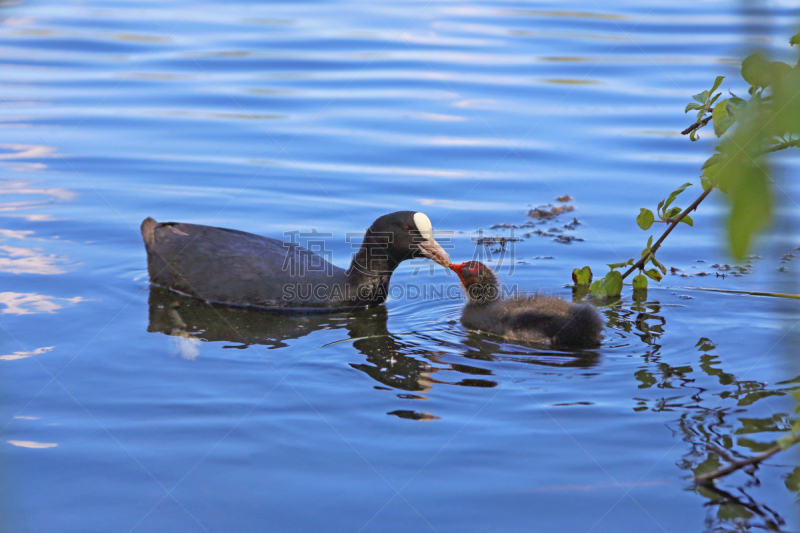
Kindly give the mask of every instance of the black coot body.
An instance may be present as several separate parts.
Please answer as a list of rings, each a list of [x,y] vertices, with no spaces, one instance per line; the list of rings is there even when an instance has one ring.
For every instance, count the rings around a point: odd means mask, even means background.
[[[239,231],[208,226],[170,222],[160,223],[151,218],[144,219],[141,229],[148,258],[148,270],[151,283],[213,303],[287,309],[315,309],[361,307],[382,303],[388,295],[388,284],[394,270],[402,261],[418,257],[427,257],[446,267],[450,265],[448,255],[435,240],[430,220],[421,212],[401,211],[379,217],[366,232],[363,243],[347,271],[331,264],[321,256],[293,243]]]
[[[604,323],[595,309],[588,305],[576,305],[558,298],[541,295],[527,296],[515,296],[505,299],[500,297],[498,280],[490,269],[481,263],[471,261],[458,265],[451,265],[450,268],[457,272],[468,295],[468,301],[462,312],[461,322],[465,327],[496,334],[514,340],[537,343],[547,342],[566,347],[591,347],[599,344]]]

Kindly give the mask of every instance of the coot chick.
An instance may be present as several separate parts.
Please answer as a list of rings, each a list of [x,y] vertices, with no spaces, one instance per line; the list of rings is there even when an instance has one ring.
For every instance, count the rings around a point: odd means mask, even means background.
[[[553,344],[566,347],[587,347],[599,345],[603,323],[595,308],[588,305],[576,305],[558,298],[538,294],[533,296],[514,296],[507,299],[501,298],[499,283],[493,272],[480,262],[472,261],[450,266],[459,276],[468,295],[468,301],[462,312],[461,322],[465,327],[492,333],[514,340],[540,343],[549,341]]]
[[[427,257],[447,268],[450,263],[449,256],[435,240],[430,219],[421,212],[401,211],[379,217],[366,232],[361,248],[355,255],[349,268],[345,270],[330,263],[321,256],[297,244],[235,230],[199,225],[172,222],[160,223],[151,218],[144,219],[141,230],[148,257],[148,270],[151,283],[213,303],[287,309],[320,310],[367,306],[382,303],[388,295],[388,286],[392,273],[401,262],[412,258]]]

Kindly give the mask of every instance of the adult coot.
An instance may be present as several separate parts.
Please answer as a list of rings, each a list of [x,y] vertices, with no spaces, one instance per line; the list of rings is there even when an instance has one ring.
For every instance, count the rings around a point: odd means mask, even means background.
[[[274,308],[306,308],[317,309],[367,306],[383,302],[388,294],[388,286],[392,273],[402,261],[425,256],[446,267],[450,264],[449,256],[434,239],[431,222],[425,214],[412,211],[400,211],[379,217],[366,232],[361,246],[347,270],[334,266],[321,256],[293,243],[233,230],[207,226],[172,222],[160,223],[151,218],[144,219],[141,229],[148,257],[148,272],[152,283],[191,296],[216,303]]]
[[[465,327],[501,335],[510,339],[538,343],[549,341],[554,344],[569,347],[588,347],[597,345],[600,341],[603,323],[596,310],[588,305],[576,305],[558,298],[541,295],[529,296],[516,296],[506,299],[501,298],[499,283],[493,272],[480,262],[472,261],[450,266],[459,276],[467,293],[468,301],[462,312],[461,322]]]

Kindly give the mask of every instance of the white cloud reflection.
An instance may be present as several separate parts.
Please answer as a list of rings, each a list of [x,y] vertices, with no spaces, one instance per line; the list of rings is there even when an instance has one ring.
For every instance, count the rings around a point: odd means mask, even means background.
[[[184,359],[192,361],[196,360],[200,353],[200,346],[202,341],[196,337],[192,337],[184,333],[170,337],[173,344],[174,353]]]
[[[54,347],[53,345],[48,347],[42,347],[32,351],[18,351],[8,355],[0,355],[0,361],[10,361],[32,357],[44,353],[51,351]]]
[[[40,249],[15,247],[4,245],[0,245],[0,272],[4,272],[16,274],[40,274],[45,275],[60,274],[66,272],[59,265],[67,260],[54,254],[48,254]]]
[[[0,305],[5,305],[5,309],[0,310],[0,314],[18,314],[16,315],[43,313],[52,313],[62,308],[67,304],[73,305],[87,300],[81,297],[65,298],[61,298],[33,293],[2,292],[0,295]]]
[[[59,444],[55,443],[46,443],[31,441],[11,440],[7,440],[8,443],[14,446],[27,448],[38,449],[42,449],[55,447]]]

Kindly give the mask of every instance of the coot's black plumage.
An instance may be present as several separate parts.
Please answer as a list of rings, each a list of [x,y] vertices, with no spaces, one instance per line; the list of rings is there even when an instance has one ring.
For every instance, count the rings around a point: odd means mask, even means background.
[[[457,265],[449,265],[459,276],[467,293],[468,301],[462,312],[461,322],[465,327],[492,333],[514,340],[538,343],[547,342],[566,347],[589,347],[597,345],[600,341],[603,323],[596,310],[588,305],[576,305],[558,298],[541,295],[527,296],[515,296],[505,299],[501,298],[499,283],[493,272],[480,262],[471,261]]]
[[[347,270],[332,265],[321,256],[293,243],[234,230],[176,222],[159,223],[150,217],[143,221],[141,229],[148,257],[148,271],[151,283],[211,302],[272,308],[325,308],[360,307],[381,303],[387,298],[390,277],[401,261],[419,257],[427,257],[446,267],[450,265],[448,255],[435,240],[430,220],[421,212],[401,211],[379,217],[366,232],[363,243]]]

